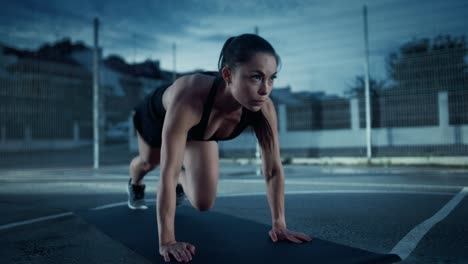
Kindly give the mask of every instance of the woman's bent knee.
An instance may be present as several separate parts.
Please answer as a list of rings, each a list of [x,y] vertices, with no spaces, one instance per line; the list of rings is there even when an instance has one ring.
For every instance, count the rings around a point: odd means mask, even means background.
[[[155,169],[159,164],[150,161],[142,158],[141,157],[140,155],[134,165],[135,166],[139,167],[143,170],[146,171],[150,171]]]
[[[192,204],[194,208],[200,211],[207,211],[211,209],[214,205],[214,200],[200,200],[202,201],[197,201]]]
[[[147,162],[144,162],[143,165],[144,170],[147,171],[151,171],[155,169],[158,165],[158,164],[151,163]]]

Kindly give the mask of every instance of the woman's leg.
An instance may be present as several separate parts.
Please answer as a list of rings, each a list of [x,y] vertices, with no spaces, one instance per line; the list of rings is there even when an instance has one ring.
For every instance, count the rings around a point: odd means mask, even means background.
[[[209,210],[214,204],[219,176],[219,159],[218,144],[214,141],[187,141],[183,164],[185,167],[185,172],[182,171],[180,175],[179,180],[183,187],[188,199],[191,203],[193,207],[201,211]]]
[[[153,148],[150,146],[143,140],[138,131],[136,131],[138,143],[139,155],[132,160],[130,164],[130,175],[132,184],[142,185],[143,177],[149,172],[159,165],[160,161],[160,148]]]
[[[151,148],[141,137],[137,131],[139,151],[139,155],[132,160],[130,164],[130,180],[127,185],[128,201],[128,205],[130,209],[147,209],[146,203],[144,198],[145,196],[145,186],[142,182],[145,175],[152,170],[159,164],[160,160],[160,148]]]

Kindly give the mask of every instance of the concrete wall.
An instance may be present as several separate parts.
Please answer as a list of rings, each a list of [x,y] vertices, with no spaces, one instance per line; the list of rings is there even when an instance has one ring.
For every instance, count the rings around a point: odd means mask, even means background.
[[[445,148],[449,145],[468,145],[468,125],[453,126],[449,125],[448,97],[447,92],[440,92],[438,96],[439,98],[439,126],[415,127],[393,128],[384,128],[372,129],[372,147],[409,147],[440,146]],[[292,152],[302,149],[323,149],[366,148],[366,136],[365,129],[359,128],[359,114],[357,99],[351,99],[350,105],[351,109],[351,129],[310,131],[287,131],[287,109],[285,105],[279,105],[277,110],[279,119],[279,136],[282,153],[288,153],[288,150],[295,150]],[[254,152],[255,148],[255,140],[251,134],[244,134],[239,137],[231,141],[220,143],[220,151],[225,154],[241,150]]]
[[[0,125],[0,152],[16,152],[38,150],[54,150],[71,149],[83,146],[90,145],[93,141],[89,139],[84,139],[80,137],[80,128],[78,122],[74,122],[73,127],[69,128],[74,132],[72,138],[68,139],[36,139],[32,136],[33,132],[29,126],[25,127],[22,139],[8,139],[7,134],[7,126],[3,125]]]

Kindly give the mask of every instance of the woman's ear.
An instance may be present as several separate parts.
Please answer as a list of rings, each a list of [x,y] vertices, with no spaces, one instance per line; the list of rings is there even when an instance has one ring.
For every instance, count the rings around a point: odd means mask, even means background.
[[[226,83],[229,84],[232,82],[232,76],[231,69],[229,67],[225,66],[224,68],[223,66],[222,73],[221,71],[222,75],[222,76]]]

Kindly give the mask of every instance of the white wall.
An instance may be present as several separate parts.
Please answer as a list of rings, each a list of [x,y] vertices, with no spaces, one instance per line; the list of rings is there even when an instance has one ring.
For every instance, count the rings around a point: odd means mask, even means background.
[[[439,92],[439,126],[372,129],[372,145],[380,147],[389,146],[415,146],[436,145],[459,144],[468,144],[468,125],[458,126],[453,126],[449,125],[448,106],[448,99],[447,92]],[[283,105],[279,105],[277,110],[279,118],[279,134],[281,149],[322,148],[366,147],[366,136],[365,129],[360,129],[359,124],[357,99],[351,99],[350,105],[351,107],[351,129],[310,131],[287,131],[287,112],[287,108]],[[224,151],[242,149],[248,148],[252,149],[256,147],[252,144],[253,140],[247,140],[251,135],[240,135],[240,137],[228,142],[223,142],[220,146]]]

